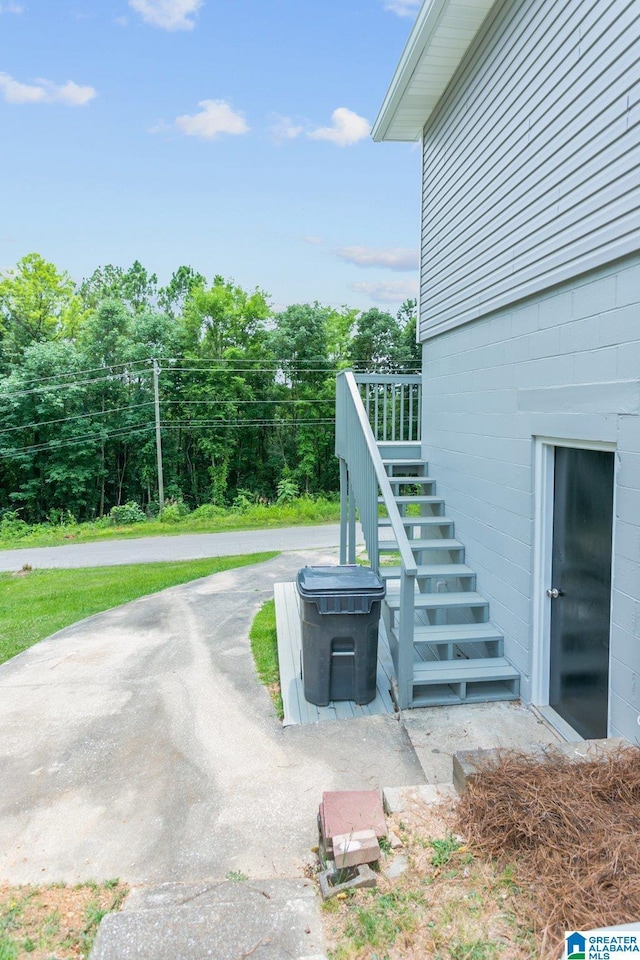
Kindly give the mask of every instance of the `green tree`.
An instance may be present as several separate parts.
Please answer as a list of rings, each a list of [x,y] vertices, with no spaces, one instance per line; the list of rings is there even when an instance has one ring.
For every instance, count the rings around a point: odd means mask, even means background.
[[[211,286],[193,286],[185,304],[184,311],[185,326],[191,347],[202,355],[220,359],[228,348],[248,347],[262,331],[265,320],[271,315],[265,292],[256,289],[251,293],[217,275]]]
[[[206,283],[205,277],[191,267],[182,264],[173,274],[168,284],[159,290],[158,297],[158,304],[164,313],[173,318],[181,315],[188,297],[197,288],[204,288]]]
[[[275,317],[276,325],[271,338],[271,345],[284,381],[281,391],[282,399],[288,401],[280,413],[282,424],[279,436],[283,466],[283,476],[290,476],[307,492],[325,489],[336,481],[332,477],[335,471],[333,451],[334,440],[335,364],[328,356],[330,323],[335,320],[334,312],[316,302],[312,304],[295,304]]]
[[[83,303],[87,308],[95,310],[101,302],[108,299],[119,300],[132,314],[154,307],[157,291],[157,276],[148,272],[139,261],[135,261],[127,270],[110,264],[97,268],[89,278],[83,280],[78,289],[78,293]]]
[[[75,295],[72,281],[66,273],[60,273],[54,265],[46,261],[38,253],[31,253],[21,259],[15,267],[0,276],[0,325],[2,337],[2,362],[5,369],[12,363],[17,362],[25,348],[34,342],[48,341],[73,334],[81,324],[83,316],[80,302]]]
[[[417,320],[418,314],[417,303],[416,299],[406,299],[397,312],[397,319],[401,329],[401,336],[399,361],[406,371],[418,373],[421,369],[421,363],[422,349],[421,344],[417,342]]]
[[[406,366],[406,347],[400,322],[390,314],[375,308],[360,314],[357,320],[355,332],[351,342],[351,363],[356,369],[367,372],[390,373],[400,373]]]
[[[0,486],[3,507],[20,507],[27,521],[43,521],[53,509],[60,513],[69,510],[79,518],[87,515],[100,440],[101,420],[93,415],[84,378],[81,374],[82,359],[75,345],[68,341],[34,343],[25,348],[20,363],[15,365],[11,373],[0,381]]]

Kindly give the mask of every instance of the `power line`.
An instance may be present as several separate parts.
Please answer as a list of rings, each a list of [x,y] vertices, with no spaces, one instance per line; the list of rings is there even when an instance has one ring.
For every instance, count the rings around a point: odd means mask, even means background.
[[[75,370],[66,371],[46,377],[37,377],[25,379],[24,383],[39,383],[64,377],[69,377],[108,370],[114,370],[121,367],[132,367],[141,364],[147,364],[153,361],[147,359],[142,360],[124,361],[119,363],[102,365],[97,367]],[[10,374],[4,379],[8,379],[13,374]]]
[[[64,423],[82,419],[101,416],[113,413],[125,412],[139,408],[153,405],[153,400],[124,407],[110,408],[103,411],[99,411],[50,420],[32,422],[23,425],[0,429],[0,435],[32,428],[40,428],[54,424]]]
[[[1,452],[0,453],[0,460],[13,458],[26,453],[38,452],[42,450],[56,450],[90,441],[101,442],[105,439],[129,435],[153,429],[154,423],[144,425],[119,428],[97,434],[87,434],[77,438],[71,438],[60,441],[54,440]]]
[[[114,374],[109,376],[75,381],[62,384],[44,385],[44,386],[23,391],[10,392],[3,392],[0,385],[0,401],[4,399],[11,400],[18,397],[26,396],[81,386],[89,384],[100,383],[108,381],[112,382],[122,380],[124,380],[125,374]],[[138,376],[143,373],[152,372],[150,371],[134,371],[135,375]]]
[[[291,426],[329,424],[335,424],[335,418],[304,418],[293,421],[274,418],[268,419],[263,418],[249,419],[242,418],[234,420],[224,419],[174,421],[160,421],[163,429],[174,429],[186,427],[197,427],[206,426],[239,427],[247,425],[272,426],[278,426],[290,428]]]
[[[204,400],[162,400],[162,406],[179,405],[183,406],[200,405],[208,405],[212,406],[223,405],[231,405],[254,404],[271,405],[276,404],[280,405],[293,404],[301,405],[306,403],[315,404],[323,404],[332,405],[334,402],[333,398],[291,399],[237,399],[239,400],[229,399],[221,400],[216,398]]]
[[[163,421],[160,424],[163,430],[209,427],[230,429],[244,426],[271,427],[312,426],[331,425],[335,422],[334,418],[303,418],[295,421],[272,418],[241,418],[237,419],[226,419]],[[98,443],[104,440],[127,436],[156,428],[154,423],[148,423],[144,425],[119,427],[112,430],[82,435],[76,438],[54,439],[37,444],[33,444],[0,452],[0,460],[15,458],[23,454],[39,452],[45,450],[57,450],[89,441]]]

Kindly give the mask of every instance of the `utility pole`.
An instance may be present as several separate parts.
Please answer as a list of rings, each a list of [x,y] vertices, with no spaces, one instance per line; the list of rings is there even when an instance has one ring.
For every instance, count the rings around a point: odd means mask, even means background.
[[[164,506],[164,495],[163,472],[160,420],[159,391],[158,377],[160,372],[157,360],[153,359],[153,366],[154,401],[155,413],[156,446],[157,456],[158,492],[160,511]]]

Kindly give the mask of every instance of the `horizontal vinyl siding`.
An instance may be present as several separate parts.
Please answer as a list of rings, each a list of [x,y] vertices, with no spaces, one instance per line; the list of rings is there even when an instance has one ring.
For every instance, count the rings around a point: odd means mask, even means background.
[[[640,5],[634,0],[508,0],[497,7],[424,133],[421,335],[424,339],[622,256],[640,248]]]

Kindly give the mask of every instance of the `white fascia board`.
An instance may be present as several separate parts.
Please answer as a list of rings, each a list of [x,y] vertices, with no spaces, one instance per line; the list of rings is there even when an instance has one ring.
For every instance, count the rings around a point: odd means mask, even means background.
[[[424,125],[461,61],[495,0],[424,0],[372,130],[372,139],[377,142],[388,140],[416,141],[420,139]],[[427,79],[431,91],[436,91],[424,97],[423,110],[416,121],[415,99]],[[419,74],[419,82],[413,91],[412,86]],[[451,27],[455,24],[456,29],[452,32]]]

